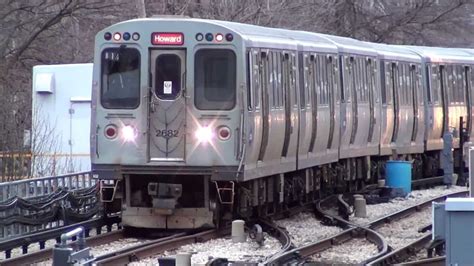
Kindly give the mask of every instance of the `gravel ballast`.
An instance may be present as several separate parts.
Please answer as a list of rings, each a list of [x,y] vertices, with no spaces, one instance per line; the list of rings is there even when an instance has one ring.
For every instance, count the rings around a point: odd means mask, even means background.
[[[311,260],[315,262],[333,264],[339,265],[342,264],[358,264],[376,255],[378,252],[377,246],[365,239],[359,238],[355,238],[350,240],[339,245],[334,246],[320,253],[316,254],[311,257]]]
[[[149,265],[156,264],[161,257],[173,257],[177,254],[182,253],[191,253],[191,264],[203,264],[209,261],[210,258],[226,258],[232,261],[249,262],[263,262],[268,257],[280,251],[281,245],[279,241],[265,233],[264,234],[265,240],[262,246],[247,237],[247,241],[243,243],[233,243],[231,238],[223,238],[215,239],[200,243],[191,244],[183,246],[178,249],[169,251],[140,261],[129,264],[130,265]]]
[[[297,247],[303,246],[324,239],[328,237],[336,234],[344,230],[340,228],[335,226],[328,226],[322,225],[318,219],[314,217],[314,215],[310,213],[300,213],[292,217],[286,219],[275,221],[280,226],[286,228],[291,237],[292,243]]]
[[[465,187],[457,186],[453,186],[447,189],[444,185],[430,189],[420,190],[415,190],[410,193],[404,198],[396,198],[387,203],[383,203],[372,205],[367,205],[367,218],[361,218],[353,216],[350,217],[350,221],[356,224],[363,225],[389,214],[394,213],[408,207],[413,206],[428,200],[444,195],[465,190]]]

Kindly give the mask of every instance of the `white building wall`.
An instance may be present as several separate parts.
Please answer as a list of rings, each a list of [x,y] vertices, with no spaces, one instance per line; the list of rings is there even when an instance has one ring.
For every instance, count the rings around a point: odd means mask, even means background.
[[[33,67],[32,97],[33,101],[31,141],[32,151],[32,170],[34,176],[44,176],[64,174],[74,172],[87,171],[91,170],[90,159],[90,129],[92,72],[93,64],[68,64],[64,65],[42,65]]]

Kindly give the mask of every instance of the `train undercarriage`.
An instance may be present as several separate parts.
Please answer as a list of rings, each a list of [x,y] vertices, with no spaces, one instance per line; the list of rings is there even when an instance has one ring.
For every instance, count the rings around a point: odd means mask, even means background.
[[[369,184],[377,184],[377,181],[385,176],[385,162],[392,157],[365,157],[345,159],[334,163],[310,168],[303,170],[260,178],[244,182],[217,180],[209,175],[187,175],[125,174],[112,182],[103,180],[102,185],[102,199],[107,213],[122,212],[122,222],[125,227],[168,229],[182,229],[215,227],[224,221],[239,218],[248,219],[254,217],[262,217],[283,212],[293,207],[314,201],[328,195],[361,190],[365,186]],[[412,160],[412,167],[413,179],[435,176],[440,174],[439,156],[435,153],[399,156],[395,159]]]

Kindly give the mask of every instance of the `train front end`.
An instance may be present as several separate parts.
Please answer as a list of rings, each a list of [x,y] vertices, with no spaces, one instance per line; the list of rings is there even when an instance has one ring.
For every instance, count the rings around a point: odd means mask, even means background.
[[[109,211],[121,211],[123,225],[131,227],[172,229],[214,227],[218,217],[219,205],[232,203],[233,189],[242,155],[241,132],[241,111],[237,88],[245,86],[245,77],[239,69],[243,69],[245,62],[242,55],[242,41],[238,34],[218,24],[203,20],[167,18],[153,18],[127,21],[110,26],[97,34],[95,42],[91,139],[93,172],[102,180],[102,199]]]

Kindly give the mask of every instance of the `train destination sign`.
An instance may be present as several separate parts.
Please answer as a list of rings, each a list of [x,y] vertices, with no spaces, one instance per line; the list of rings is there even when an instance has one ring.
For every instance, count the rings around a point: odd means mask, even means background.
[[[151,43],[154,45],[183,45],[184,41],[184,37],[182,33],[171,33],[154,32],[151,36]]]

